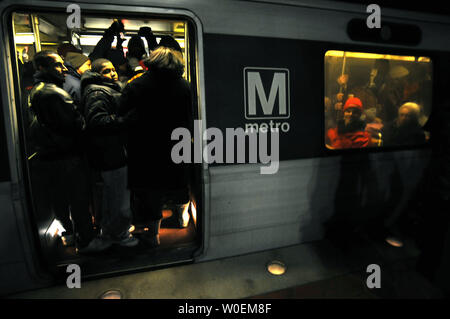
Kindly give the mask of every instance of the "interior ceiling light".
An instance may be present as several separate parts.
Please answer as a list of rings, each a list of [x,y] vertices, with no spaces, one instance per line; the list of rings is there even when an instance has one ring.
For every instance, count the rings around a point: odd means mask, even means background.
[[[283,262],[276,260],[275,260],[268,263],[267,268],[268,272],[272,274],[277,276],[282,275],[286,272],[287,267],[286,266]]]
[[[372,53],[354,52],[350,52],[346,51],[345,56],[348,58],[355,58],[378,59],[383,59],[403,61],[408,61],[412,62],[416,61],[416,56],[401,56],[397,55],[379,54]],[[340,57],[344,57],[344,52],[344,51],[330,50],[326,52],[325,56]],[[430,58],[426,57],[417,57],[417,61],[421,62],[430,62]]]
[[[100,299],[122,299],[122,294],[119,290],[113,289],[115,290],[109,290],[103,293],[100,297]]]
[[[399,247],[403,247],[404,244],[403,243],[400,239],[393,237],[388,237],[385,239],[388,244],[394,247],[401,248]]]

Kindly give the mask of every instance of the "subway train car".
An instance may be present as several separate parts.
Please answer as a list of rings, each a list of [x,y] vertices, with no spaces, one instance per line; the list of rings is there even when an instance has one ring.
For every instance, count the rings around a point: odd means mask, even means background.
[[[142,272],[169,267],[176,269],[187,263],[208,263],[216,260],[321,240],[328,232],[343,233],[356,229],[390,228],[413,205],[419,200],[430,159],[432,137],[422,128],[448,92],[450,65],[450,19],[442,15],[383,8],[366,11],[366,5],[325,1],[266,0],[260,1],[142,1],[138,0],[101,2],[80,0],[76,2],[8,0],[0,3],[1,31],[0,170],[0,295],[7,295],[56,285],[65,281],[67,264],[80,264],[83,277],[93,279],[138,271]],[[37,157],[30,144],[27,97],[32,85],[32,58],[40,50],[57,50],[62,43],[70,43],[88,56],[114,20],[121,20],[125,28],[110,46],[117,47],[118,38],[124,39],[122,50],[127,51],[127,40],[145,26],[150,26],[158,42],[165,35],[173,36],[181,47],[185,64],[184,78],[190,83],[193,97],[192,123],[195,131],[191,145],[195,160],[189,203],[166,203],[161,231],[161,245],[156,248],[115,249],[98,255],[83,255],[65,241],[63,227],[53,211],[38,206],[47,190],[34,186],[32,161]],[[396,134],[402,116],[414,122],[416,129]],[[90,209],[93,227],[97,227],[98,209],[94,199]],[[130,229],[137,237],[147,228],[136,224]],[[340,139],[336,131],[341,126],[347,128],[347,139]],[[93,181],[93,197],[101,181]],[[147,125],[154,125],[158,119],[151,119]]]

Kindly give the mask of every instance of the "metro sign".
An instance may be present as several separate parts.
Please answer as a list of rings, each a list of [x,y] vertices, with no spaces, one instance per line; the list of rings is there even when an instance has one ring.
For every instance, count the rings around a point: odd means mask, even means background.
[[[286,119],[290,117],[290,109],[289,70],[278,68],[267,68],[245,67],[244,72],[245,112],[245,119]]]

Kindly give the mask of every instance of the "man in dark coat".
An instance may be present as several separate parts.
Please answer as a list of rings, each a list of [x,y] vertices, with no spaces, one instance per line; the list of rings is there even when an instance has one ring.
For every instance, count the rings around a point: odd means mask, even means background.
[[[382,131],[383,142],[385,146],[396,145],[411,145],[424,144],[426,140],[424,131],[419,123],[420,109],[419,105],[415,103],[409,102],[402,105],[398,110],[398,117],[393,122],[388,124]]]
[[[29,95],[29,106],[35,116],[30,126],[31,145],[35,154],[30,160],[32,186],[33,188],[35,207],[40,218],[52,211],[61,222],[69,235],[72,231],[72,224],[69,217],[69,213],[75,229],[78,234],[78,247],[83,247],[93,238],[94,233],[89,212],[89,194],[87,168],[80,141],[85,127],[85,122],[76,105],[70,95],[62,89],[66,69],[60,56],[52,51],[41,51],[36,54],[33,61],[36,70],[35,79],[35,84]]]
[[[121,88],[118,76],[112,63],[105,59],[96,59],[92,66],[92,71],[85,72],[81,79],[81,88],[83,92],[84,111],[87,124],[88,140],[88,158],[93,169],[100,173],[103,180],[101,234],[91,242],[87,248],[81,251],[82,253],[97,252],[107,249],[114,243],[127,247],[132,247],[138,245],[138,240],[131,235],[129,231],[131,224],[130,193],[127,187],[127,158],[125,148],[124,132],[126,127],[123,119],[117,116],[118,104]]]
[[[80,85],[81,77],[83,73],[91,68],[91,61],[86,55],[78,53],[70,52],[66,56],[65,61],[65,65],[68,70],[63,88],[69,93],[74,100],[75,104],[81,107],[81,92]]]
[[[162,216],[162,206],[166,200],[175,198],[178,203],[187,203],[189,199],[188,191],[189,169],[190,165],[185,163],[175,164],[171,157],[171,151],[176,142],[171,140],[171,135],[174,129],[181,127],[191,129],[191,93],[189,85],[182,77],[184,69],[182,54],[174,49],[160,47],[152,51],[149,59],[146,63],[150,69],[143,75],[129,83],[125,88],[122,95],[119,110],[119,115],[128,114],[129,121],[131,121],[127,145],[129,159],[128,157],[129,186],[133,191],[139,202],[140,211],[144,213],[149,225],[147,235],[143,242],[153,245],[159,245],[159,227]]]

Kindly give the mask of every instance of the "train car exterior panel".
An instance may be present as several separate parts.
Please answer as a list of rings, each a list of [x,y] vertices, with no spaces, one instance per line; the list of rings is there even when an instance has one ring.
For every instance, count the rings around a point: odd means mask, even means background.
[[[388,224],[395,219],[407,206],[410,199],[419,195],[417,188],[423,180],[429,161],[429,150],[415,150],[373,154],[360,156],[323,158],[286,161],[281,162],[279,172],[273,175],[259,175],[259,165],[222,166],[210,168],[211,178],[211,203],[209,248],[200,260],[206,260],[264,250],[268,247],[275,248],[322,239],[325,231],[325,224],[333,215],[338,214],[351,222],[360,223],[375,221],[383,217]]]

